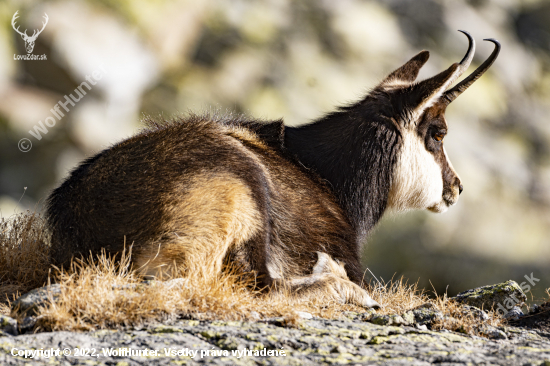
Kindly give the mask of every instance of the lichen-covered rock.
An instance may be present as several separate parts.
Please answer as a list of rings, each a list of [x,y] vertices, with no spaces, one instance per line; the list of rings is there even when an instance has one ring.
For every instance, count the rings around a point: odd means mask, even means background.
[[[408,311],[401,315],[406,325],[411,325],[415,323],[416,321],[416,319],[413,311]]]
[[[403,317],[397,314],[384,315],[380,315],[376,314],[371,317],[370,322],[374,324],[383,325],[408,325],[412,324],[411,322],[407,322]]]
[[[37,322],[37,318],[33,316],[28,316],[19,321],[19,331],[24,334],[27,333],[32,333],[34,329]]]
[[[365,312],[359,315],[359,319],[365,321],[370,321],[371,318],[375,315],[376,315],[376,310],[371,308],[371,309],[366,310]]]
[[[58,284],[52,284],[54,285],[47,286],[40,288],[35,289],[19,297],[12,305],[12,311],[19,314],[26,315],[36,315],[38,307],[43,306],[47,304],[51,301],[55,301],[59,296],[61,292],[61,286]]]
[[[219,348],[226,350],[236,350],[240,348],[238,347],[244,348],[244,345],[241,344],[237,338],[233,337],[229,337],[225,338],[222,338],[217,341],[216,344]]]
[[[510,366],[526,364],[545,365],[545,361],[550,360],[550,334],[544,334],[512,327],[487,328],[487,332],[493,332],[493,340],[447,331],[429,331],[406,326],[382,326],[356,319],[331,320],[315,318],[311,320],[305,320],[300,328],[291,328],[266,322],[206,321],[180,320],[161,325],[153,323],[146,327],[88,332],[51,332],[0,338],[0,366],[34,365],[153,365],[158,366],[179,364],[192,365],[206,364],[213,365],[319,365],[342,364],[381,365],[483,364]],[[48,358],[39,356],[32,359],[12,355],[11,350],[47,350],[52,349],[71,350],[72,356],[57,355]],[[98,357],[74,357],[75,349],[94,349]],[[157,351],[155,356],[139,355],[137,350]],[[116,350],[118,354],[108,354],[112,350]]]
[[[443,314],[438,310],[426,307],[423,307],[412,310],[416,323],[420,325],[427,325],[431,324],[437,320],[443,319]]]
[[[476,307],[480,309],[489,310],[494,309],[503,315],[505,314],[515,306],[520,304],[527,300],[527,298],[520,287],[515,281],[510,280],[503,283],[475,288],[460,293],[452,299],[465,304]]]
[[[10,317],[6,316],[0,314],[0,334],[3,332],[12,335],[18,335],[18,330],[17,321],[14,319]]]
[[[496,340],[503,339],[508,339],[506,333],[502,330],[490,325],[485,324],[479,329],[480,333],[486,336],[491,339],[498,339]]]
[[[389,325],[391,321],[390,317],[388,315],[384,315],[376,314],[372,316],[369,321],[374,324],[381,325]]]
[[[546,301],[548,302],[532,307],[527,313],[521,316],[522,312],[519,308],[515,310],[513,309],[508,313],[510,316],[506,319],[508,324],[517,327],[523,327],[547,333],[550,333],[550,301]]]
[[[522,316],[524,316],[524,314],[520,307],[516,306],[515,306],[504,315],[504,318],[508,320],[517,320]]]
[[[464,315],[469,314],[473,315],[476,319],[483,321],[489,320],[491,318],[490,317],[487,312],[476,307],[467,305],[463,305],[462,308],[462,312]]]

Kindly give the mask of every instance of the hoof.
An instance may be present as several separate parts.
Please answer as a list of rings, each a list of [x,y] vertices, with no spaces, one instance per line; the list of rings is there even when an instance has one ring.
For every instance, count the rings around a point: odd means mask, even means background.
[[[383,307],[377,302],[369,297],[365,302],[366,303],[362,306],[368,308],[379,309]]]

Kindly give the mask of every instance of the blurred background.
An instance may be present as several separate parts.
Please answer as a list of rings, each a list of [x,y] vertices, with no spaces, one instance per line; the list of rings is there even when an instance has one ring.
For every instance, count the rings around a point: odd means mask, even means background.
[[[216,110],[242,113],[259,118],[283,118],[288,125],[306,123],[344,103],[357,100],[386,75],[424,48],[432,53],[419,78],[427,78],[463,58],[468,40],[456,30],[466,29],[477,39],[477,51],[469,73],[491,53],[493,45],[481,39],[492,37],[500,40],[504,48],[493,67],[446,110],[450,128],[445,147],[465,187],[458,204],[443,215],[415,212],[386,217],[365,246],[363,262],[379,278],[405,277],[430,291],[452,295],[467,289],[512,279],[521,284],[527,275],[539,279],[530,293],[540,299],[550,282],[550,2],[542,0],[392,0],[381,1],[335,0],[124,0],[66,1],[3,0],[0,4],[0,213],[5,218],[26,209],[41,210],[46,196],[81,160],[138,131],[144,114],[166,119],[192,111],[198,112]],[[70,94],[95,71],[103,77],[59,120],[50,118],[50,128],[44,122],[54,115],[51,109]],[[26,61],[14,59],[26,54],[24,42],[10,24],[17,9],[20,16],[16,23],[30,35],[42,26],[44,12],[50,21],[36,40],[33,55],[47,55],[47,60]],[[29,152],[21,152],[17,143],[25,137],[33,144]],[[43,124],[40,140],[30,134],[40,123]]]

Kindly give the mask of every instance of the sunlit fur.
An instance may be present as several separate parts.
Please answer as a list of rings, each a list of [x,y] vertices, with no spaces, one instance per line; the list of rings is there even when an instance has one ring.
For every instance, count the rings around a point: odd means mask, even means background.
[[[262,121],[232,116],[195,115],[170,121],[149,121],[142,132],[111,147],[84,161],[48,198],[46,215],[52,243],[52,263],[67,267],[73,257],[98,253],[119,254],[127,244],[133,246],[132,267],[146,276],[159,277],[201,269],[204,276],[217,276],[228,263],[254,275],[257,288],[288,291],[296,297],[350,303],[366,307],[378,307],[364,287],[360,253],[367,236],[388,208],[400,211],[414,208],[442,212],[457,201],[462,185],[447,157],[441,137],[449,131],[444,115],[448,103],[443,100],[445,90],[467,66],[461,62],[424,81],[414,82],[429,57],[424,50],[393,72],[360,101],[338,109],[315,121],[298,127],[286,127],[282,121]]]

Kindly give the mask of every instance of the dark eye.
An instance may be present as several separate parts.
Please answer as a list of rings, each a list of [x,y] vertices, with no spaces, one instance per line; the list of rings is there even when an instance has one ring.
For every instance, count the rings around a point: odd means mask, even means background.
[[[446,131],[441,130],[439,131],[434,132],[433,137],[433,139],[439,142],[441,142],[444,138],[446,134]]]

